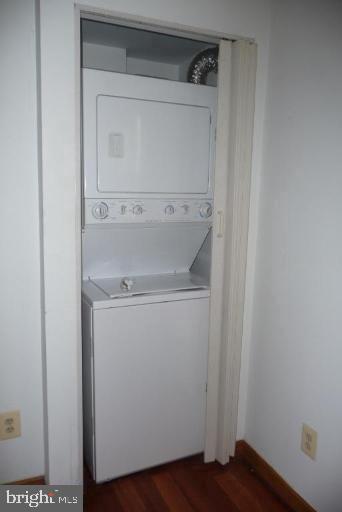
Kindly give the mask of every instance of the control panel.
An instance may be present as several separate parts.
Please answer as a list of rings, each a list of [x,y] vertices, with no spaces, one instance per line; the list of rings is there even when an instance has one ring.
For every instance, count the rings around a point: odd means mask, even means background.
[[[152,199],[145,200],[129,199],[85,199],[84,211],[85,224],[126,223],[151,223],[174,222],[186,222],[211,221],[213,209],[213,204],[212,200],[182,200],[172,199],[168,200]]]

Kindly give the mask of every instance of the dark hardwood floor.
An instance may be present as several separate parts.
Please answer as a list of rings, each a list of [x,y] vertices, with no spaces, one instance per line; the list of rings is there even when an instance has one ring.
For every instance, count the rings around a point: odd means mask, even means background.
[[[217,463],[203,464],[201,455],[190,458],[175,462],[125,477],[120,478],[104,484],[96,485],[87,474],[85,481],[85,499],[84,508],[85,512],[102,511],[109,512],[290,512],[289,508],[280,502],[276,496],[269,490],[245,464],[235,459],[224,468]]]

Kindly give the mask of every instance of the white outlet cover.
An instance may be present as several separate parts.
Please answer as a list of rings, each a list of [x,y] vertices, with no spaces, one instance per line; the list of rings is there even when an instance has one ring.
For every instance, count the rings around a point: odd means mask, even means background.
[[[312,459],[314,460],[316,459],[317,443],[317,432],[309,426],[307,424],[303,424],[302,429],[301,446],[301,450]]]
[[[20,410],[15,410],[6,412],[0,414],[0,440],[5,440],[15,438],[21,436],[21,429]]]

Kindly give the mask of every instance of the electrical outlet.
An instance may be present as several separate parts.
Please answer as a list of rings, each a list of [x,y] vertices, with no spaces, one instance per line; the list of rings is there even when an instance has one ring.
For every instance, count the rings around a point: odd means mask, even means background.
[[[0,440],[4,440],[22,436],[21,435],[21,430],[20,413],[19,409],[14,411],[11,411],[0,414]]]
[[[301,449],[303,452],[314,460],[316,459],[317,441],[317,432],[306,424],[303,424],[302,431],[301,445]]]

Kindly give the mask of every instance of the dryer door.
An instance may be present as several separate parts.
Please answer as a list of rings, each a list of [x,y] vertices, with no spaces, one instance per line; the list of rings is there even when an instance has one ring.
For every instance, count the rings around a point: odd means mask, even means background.
[[[88,69],[84,69],[82,86],[83,92],[83,156],[84,194],[85,198],[157,198],[163,197],[174,198],[188,197],[195,198],[212,198],[217,94],[216,88],[160,79]]]
[[[133,193],[180,194],[207,194],[209,185],[210,145],[210,109],[206,107],[156,101],[99,95],[97,99],[97,184],[99,192],[109,193],[113,192],[129,194]]]

